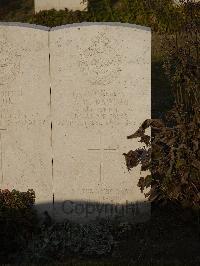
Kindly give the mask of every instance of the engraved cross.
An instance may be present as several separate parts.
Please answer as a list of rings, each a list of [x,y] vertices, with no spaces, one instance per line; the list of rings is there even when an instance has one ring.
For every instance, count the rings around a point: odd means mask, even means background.
[[[102,139],[100,134],[100,148],[89,148],[88,151],[100,151],[101,153],[100,167],[99,168],[100,177],[99,181],[101,182],[102,181],[103,173],[103,158],[104,152],[115,151],[118,149],[114,148],[104,148],[102,145]]]

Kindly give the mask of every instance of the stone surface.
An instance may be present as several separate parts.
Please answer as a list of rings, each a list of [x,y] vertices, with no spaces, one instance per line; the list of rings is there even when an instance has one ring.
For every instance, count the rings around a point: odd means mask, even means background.
[[[34,0],[35,10],[36,13],[43,10],[49,10],[51,9],[62,10],[66,8],[73,11],[77,10],[81,10],[82,12],[86,7],[87,9],[87,1],[83,2],[83,0]]]
[[[124,152],[141,147],[137,140],[127,140],[126,136],[136,131],[144,120],[151,117],[151,31],[147,28],[129,24],[113,23],[85,23],[68,25],[52,29],[24,24],[17,24],[1,23],[0,28],[0,164],[1,189],[15,189],[26,192],[29,188],[35,190],[37,208],[41,211],[48,210],[58,221],[66,218],[83,222],[98,217],[113,217],[117,215],[126,221],[129,217],[132,222],[146,221],[150,214],[150,205],[146,202],[137,185],[140,174],[140,166],[128,173],[125,163]]]
[[[141,27],[135,25],[116,23],[83,23],[54,28],[50,31],[51,75],[52,97],[53,143],[53,155],[54,159],[53,174],[55,201],[55,217],[59,219],[63,218],[76,219],[81,221],[96,217],[99,212],[101,217],[112,216],[117,213],[113,207],[117,206],[122,209],[123,205],[126,211],[130,204],[139,203],[133,206],[138,215],[133,218],[130,212],[126,213],[120,212],[125,220],[129,215],[133,221],[142,220],[150,215],[150,205],[144,201],[144,196],[136,185],[140,176],[140,166],[129,172],[126,167],[123,153],[141,147],[137,140],[127,140],[126,136],[136,131],[144,120],[151,117],[151,33],[149,28]]]
[[[40,29],[39,27],[31,28],[24,24],[17,24],[1,23],[0,26],[0,173],[1,189],[14,189],[22,191],[26,191],[29,189],[34,189],[36,193],[36,203],[52,202],[51,158],[51,145],[50,138],[51,134],[49,84],[49,61],[48,38],[48,31],[43,27]]]

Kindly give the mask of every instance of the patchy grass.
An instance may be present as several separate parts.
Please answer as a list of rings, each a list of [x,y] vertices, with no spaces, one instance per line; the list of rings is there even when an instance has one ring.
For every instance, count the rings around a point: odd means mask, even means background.
[[[173,266],[192,265],[196,266],[200,264],[200,256],[199,252],[200,248],[200,240],[198,218],[196,214],[189,209],[184,210],[174,204],[168,203],[165,207],[153,206],[151,219],[147,222],[135,225],[133,225],[131,229],[125,230],[119,234],[119,230],[113,231],[113,237],[119,244],[113,248],[112,252],[108,254],[99,256],[87,256],[80,254],[70,255],[69,253],[65,255],[59,256],[52,263],[52,258],[48,265],[75,265],[79,266],[88,265],[100,266],[107,265],[134,265],[141,266],[145,265],[149,266],[164,265]],[[23,259],[20,260],[20,265],[25,265],[30,264],[27,260],[25,264],[23,264]],[[41,264],[39,261],[37,263],[31,262],[32,265]],[[23,254],[20,258],[24,258]]]

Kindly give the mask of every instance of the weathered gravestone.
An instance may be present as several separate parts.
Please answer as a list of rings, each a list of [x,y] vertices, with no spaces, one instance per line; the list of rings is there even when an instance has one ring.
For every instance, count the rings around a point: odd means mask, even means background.
[[[144,120],[151,117],[151,33],[149,28],[134,25],[117,23],[82,23],[53,28],[29,28],[4,24],[0,26],[0,52],[1,82],[0,86],[1,100],[0,112],[1,158],[2,187],[24,190],[31,188],[35,189],[37,206],[39,210],[52,209],[52,214],[57,220],[68,219],[84,221],[98,217],[113,217],[117,215],[126,220],[130,218],[132,222],[142,221],[149,217],[150,211],[150,206],[137,186],[138,179],[140,175],[140,166],[128,173],[122,153],[141,147],[137,140],[127,140],[126,136],[137,130]]]
[[[0,26],[0,169],[1,187],[5,189],[18,189],[25,192],[29,188],[34,188],[39,202],[52,202],[52,196],[51,165],[50,140],[51,132],[49,128],[50,118],[49,77],[49,62],[48,39],[48,28],[42,27],[43,31],[38,27],[33,28],[21,26],[16,24],[1,23]]]
[[[49,9],[63,10],[66,8],[73,11],[77,10],[84,11],[82,10],[87,10],[87,1],[79,0],[34,0],[35,11],[36,13],[43,10],[51,10]]]

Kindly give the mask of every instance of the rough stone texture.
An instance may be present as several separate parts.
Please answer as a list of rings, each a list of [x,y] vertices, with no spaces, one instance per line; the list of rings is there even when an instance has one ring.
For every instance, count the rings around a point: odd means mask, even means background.
[[[75,11],[75,10],[79,10],[83,11],[86,7],[87,9],[87,2],[84,2],[83,4],[83,0],[34,0],[35,10],[36,13],[42,10],[48,10],[52,9],[61,10],[67,8],[67,9]]]
[[[1,23],[0,26],[0,167],[1,189],[14,189],[22,191],[26,191],[30,188],[35,190],[36,194],[36,203],[52,202],[51,158],[51,153],[50,149],[51,145],[50,138],[51,132],[50,123],[49,71],[48,32],[40,29],[39,27],[33,28],[28,28],[26,24],[17,24]]]
[[[127,140],[126,136],[137,130],[141,123],[146,119],[151,117],[151,31],[147,28],[129,24],[113,23],[87,23],[75,24],[54,28],[49,33],[49,28],[19,24],[1,23],[0,29],[0,166],[1,188],[15,189],[26,192],[28,188],[36,190],[36,203],[39,210],[48,210],[58,221],[67,218],[83,222],[96,217],[113,217],[117,215],[126,220],[130,218],[132,222],[142,221],[148,218],[150,213],[150,205],[146,202],[137,185],[140,174],[139,167],[130,172],[127,170],[123,153],[133,149],[141,147],[137,140]]]
[[[128,203],[141,202],[137,209],[138,214],[133,221],[146,219],[150,213],[150,207],[148,203],[144,203],[144,197],[137,186],[138,178],[140,174],[140,166],[128,173],[122,153],[142,146],[135,140],[127,140],[126,136],[138,129],[144,120],[151,117],[151,33],[149,28],[141,27],[128,24],[114,23],[84,23],[53,29],[50,33],[52,103],[53,131],[53,154],[54,158],[53,175],[55,202],[55,215],[57,219],[66,218],[82,220],[93,218],[100,212],[102,217],[112,215],[112,208],[116,204],[122,207]]]

